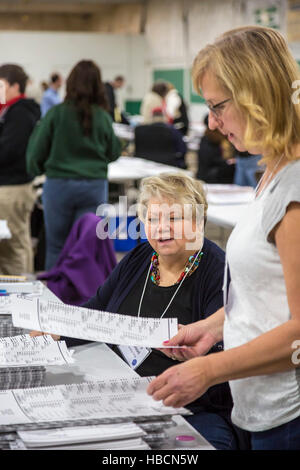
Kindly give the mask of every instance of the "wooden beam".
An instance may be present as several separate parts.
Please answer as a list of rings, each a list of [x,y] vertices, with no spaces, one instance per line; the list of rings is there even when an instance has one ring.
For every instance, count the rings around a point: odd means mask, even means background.
[[[73,13],[77,14],[94,13],[101,13],[101,11],[109,6],[114,7],[114,6],[123,5],[121,6],[136,4],[134,5],[146,3],[142,0],[130,0],[126,1],[118,0],[97,0],[97,2],[79,0],[75,1],[62,1],[44,2],[32,0],[2,0],[0,3],[0,13],[22,13],[26,14],[33,13]]]

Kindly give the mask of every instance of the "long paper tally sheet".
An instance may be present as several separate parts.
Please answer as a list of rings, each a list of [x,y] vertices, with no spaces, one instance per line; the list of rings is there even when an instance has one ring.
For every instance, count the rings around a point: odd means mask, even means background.
[[[121,345],[150,347],[159,348],[163,347],[163,341],[168,340],[178,332],[178,325],[177,318],[158,319],[141,317],[137,317],[93,310],[81,307],[71,306],[56,302],[42,300],[38,298],[25,298],[14,294],[11,305],[12,317],[14,326],[64,336]]]

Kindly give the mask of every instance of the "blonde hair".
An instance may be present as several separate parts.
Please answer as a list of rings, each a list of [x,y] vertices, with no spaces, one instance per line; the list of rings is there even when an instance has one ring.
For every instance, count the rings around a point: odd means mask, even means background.
[[[140,219],[144,222],[146,217],[146,213],[150,198],[164,199],[181,204],[191,204],[193,217],[196,216],[199,205],[203,206],[204,220],[206,219],[207,209],[208,205],[203,187],[200,181],[192,178],[181,173],[166,173],[159,176],[148,177],[143,179],[141,183],[138,201],[138,214]]]
[[[292,154],[293,146],[300,141],[300,107],[292,103],[292,83],[300,78],[299,67],[289,50],[285,40],[279,32],[272,29],[256,26],[247,26],[228,31],[200,51],[194,61],[192,75],[195,89],[200,93],[201,82],[204,74],[208,71],[213,73],[220,86],[232,99],[238,111],[246,117],[246,127],[244,142],[247,149],[258,148],[264,155],[264,162],[274,160],[283,153],[290,160],[300,158]]]

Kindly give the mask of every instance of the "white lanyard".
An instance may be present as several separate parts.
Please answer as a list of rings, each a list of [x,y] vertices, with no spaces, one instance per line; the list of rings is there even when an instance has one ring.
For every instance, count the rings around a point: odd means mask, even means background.
[[[271,177],[273,176],[274,172],[280,163],[284,155],[283,153],[281,156],[274,167],[272,171],[269,175],[262,190],[260,194],[262,193],[267,186],[269,181],[270,181]],[[263,177],[263,174],[259,181],[255,189],[255,193],[256,195],[261,185]]]
[[[151,352],[151,348],[125,346],[119,345],[118,347],[124,358],[129,365],[133,369],[137,369],[145,360],[149,356]],[[195,257],[192,264],[184,276],[177,288],[170,301],[161,316],[160,319],[163,317],[170,306],[174,298],[186,277],[192,268],[200,253],[202,248],[201,248]],[[140,316],[140,312],[143,299],[146,287],[149,277],[151,269],[152,263],[151,261],[149,267],[140,301],[138,311],[138,317]]]
[[[199,255],[202,249],[202,247],[198,252],[194,259],[192,264],[184,276],[173,295],[167,306],[163,312],[160,318],[160,319],[163,317],[170,306],[173,300],[181,286],[183,282],[191,270]],[[151,260],[150,264],[146,278],[141,297],[138,310],[138,318],[140,315],[141,307],[145,292],[147,283],[149,278],[151,268],[152,264]]]

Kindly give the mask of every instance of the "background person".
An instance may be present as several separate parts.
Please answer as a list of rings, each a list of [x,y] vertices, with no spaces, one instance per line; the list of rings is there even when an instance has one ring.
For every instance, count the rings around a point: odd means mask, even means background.
[[[197,178],[204,181],[209,184],[232,184],[233,182],[235,172],[235,168],[233,156],[233,147],[218,129],[210,130],[208,126],[208,114],[203,121],[206,126],[206,129],[199,146],[198,155],[198,163]]]
[[[186,105],[181,95],[171,82],[166,83],[168,87],[168,91],[165,97],[165,111],[169,121],[169,123],[173,125],[183,136],[187,135],[189,128],[189,120]]]
[[[48,86],[45,90],[42,97],[41,104],[41,114],[43,118],[48,111],[54,106],[61,103],[61,98],[58,91],[61,87],[63,83],[63,80],[60,74],[55,73],[50,76],[50,82]],[[45,85],[44,86],[45,89]]]
[[[143,118],[143,124],[148,124],[152,122],[153,114],[153,109],[159,108],[163,109],[165,114],[165,98],[167,94],[169,89],[167,83],[161,80],[157,80],[153,85],[151,91],[147,92],[142,101],[141,106],[140,112]]]
[[[147,124],[143,124],[135,127],[135,156],[141,158],[147,159],[161,163],[178,167],[186,170],[185,157],[187,149],[181,133],[170,124],[167,123],[167,118],[162,108],[154,108],[152,112],[152,121]]]
[[[300,108],[291,101],[293,82],[299,78],[299,68],[280,33],[268,28],[250,26],[229,31],[199,52],[194,62],[193,75],[196,90],[200,89],[210,109],[209,124],[211,129],[218,129],[229,138],[237,150],[262,155],[267,166],[253,203],[249,204],[229,238],[227,249],[228,266],[225,270],[224,307],[207,319],[182,329],[170,344],[185,344],[193,347],[183,352],[172,350],[168,353],[182,359],[203,354],[214,344],[224,338],[225,351],[218,354],[195,358],[167,371],[150,384],[148,391],[157,400],[163,399],[166,405],[182,406],[202,395],[210,386],[229,380],[234,403],[232,418],[234,424],[250,432],[253,449],[300,450],[300,370],[293,361],[294,343],[300,339],[300,176]]]
[[[108,163],[118,158],[121,151],[120,144],[112,128],[112,121],[107,109],[106,97],[100,70],[93,61],[84,60],[77,63],[70,73],[66,85],[66,97],[64,102],[52,108],[36,128],[30,140],[27,151],[27,167],[29,172],[36,176],[45,173],[47,178],[43,188],[43,200],[46,237],[46,269],[48,270],[55,265],[73,224],[80,216],[88,212],[95,213],[98,205],[107,202],[108,196],[108,183],[107,179]]]
[[[28,77],[24,70],[17,64],[5,64],[0,67],[0,81],[5,85],[5,103],[0,105],[0,163],[1,167],[0,176],[0,217],[6,220],[12,235],[11,239],[1,240],[0,247],[0,272],[4,274],[17,275],[24,273],[31,273],[33,269],[33,255],[30,228],[30,218],[36,197],[32,184],[32,177],[26,172],[26,149],[29,138],[36,123],[40,116],[40,107],[33,99],[27,99],[25,93]]]
[[[259,162],[261,159],[261,155],[251,155],[247,152],[236,152],[235,157],[236,166],[235,164],[234,184],[242,186],[250,186],[256,189],[257,183],[257,177],[256,175],[260,173],[260,169]]]
[[[117,90],[123,87],[125,83],[125,79],[122,75],[117,75],[113,81],[104,83],[109,107],[109,112],[114,122],[117,122],[129,125],[129,122],[118,106],[116,98],[115,90]]]

